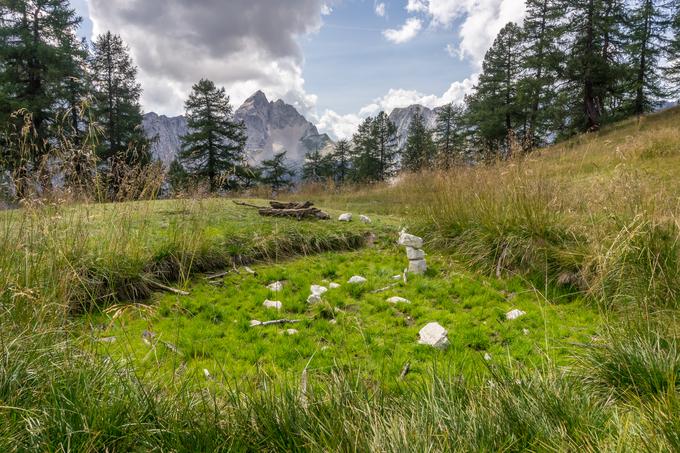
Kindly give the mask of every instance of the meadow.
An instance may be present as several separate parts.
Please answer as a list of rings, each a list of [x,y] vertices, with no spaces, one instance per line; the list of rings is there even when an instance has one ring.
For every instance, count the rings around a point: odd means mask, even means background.
[[[680,450],[678,315],[680,296],[680,110],[672,110],[619,124],[513,160],[436,173],[403,176],[393,184],[347,188],[307,187],[290,198],[313,200],[331,214],[330,222],[265,219],[227,199],[193,199],[105,204],[38,203],[1,214],[0,259],[0,450],[5,451],[629,451]],[[406,267],[406,256],[395,240],[402,227],[425,238],[430,268],[425,275],[393,280]],[[451,347],[442,351],[417,344],[418,329],[434,320],[448,328]],[[322,304],[306,304],[311,284],[341,284],[324,295]],[[372,224],[336,222],[341,212],[370,215]],[[251,327],[250,320],[297,319],[296,324]],[[527,315],[512,321],[504,318],[509,309],[522,309]],[[282,301],[281,311],[263,308],[264,299]],[[346,283],[355,274],[368,278],[363,286]],[[284,281],[282,292],[271,292],[266,285]],[[389,304],[391,295],[407,298],[411,303]],[[227,270],[219,279],[204,277]]]

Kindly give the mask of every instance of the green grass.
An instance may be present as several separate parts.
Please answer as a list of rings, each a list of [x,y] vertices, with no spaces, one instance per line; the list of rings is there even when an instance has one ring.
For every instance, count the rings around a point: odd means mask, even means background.
[[[489,353],[494,363],[535,368],[549,363],[563,364],[568,362],[574,344],[588,342],[600,323],[598,312],[578,299],[559,304],[548,303],[540,293],[518,278],[508,281],[485,278],[468,272],[443,257],[430,256],[430,269],[425,276],[413,276],[384,292],[372,293],[395,283],[393,276],[402,272],[407,262],[403,251],[391,246],[387,235],[376,248],[350,253],[329,253],[279,264],[255,266],[256,276],[245,272],[229,274],[218,287],[198,280],[189,296],[157,295],[150,307],[113,307],[107,316],[96,316],[85,324],[107,327],[94,333],[95,338],[117,337],[116,344],[96,343],[98,350],[120,358],[133,358],[138,366],[164,370],[169,376],[185,363],[198,376],[205,368],[227,381],[271,377],[298,377],[305,367],[319,373],[358,372],[367,379],[389,384],[396,382],[404,365],[409,362],[412,370],[407,379],[427,378],[431,364],[437,362],[442,369],[453,370],[471,376],[485,370],[484,354]],[[417,344],[418,331],[428,322],[438,322],[448,329],[451,347],[443,352]],[[306,302],[312,284],[327,285],[331,282],[342,283],[341,287],[324,294],[322,304],[311,305]],[[266,321],[281,318],[302,320],[299,324],[250,328],[250,320]],[[505,314],[515,307],[528,313],[515,321],[505,320]],[[281,301],[284,308],[280,311],[263,308],[264,299]],[[143,331],[156,333],[156,345],[152,348],[143,342]],[[265,286],[276,281],[285,281],[284,290],[278,293],[270,292]],[[351,285],[346,283],[354,274],[368,278],[367,284]],[[385,299],[397,295],[410,300],[411,304],[389,304]],[[170,342],[182,352],[181,357],[167,349],[159,340]],[[284,334],[289,327],[300,332],[292,336]]]
[[[406,175],[397,183],[339,190],[311,187],[291,198],[312,199],[336,216],[342,211],[372,214],[374,224],[266,219],[227,200],[203,199],[93,205],[39,204],[0,214],[0,451],[671,451],[680,449],[678,318],[680,303],[680,112],[679,108],[584,135],[517,160],[441,173]],[[425,237],[431,271],[376,295],[406,265],[404,254],[393,242],[402,226]],[[433,320],[447,327],[452,346],[442,352],[417,344],[417,330]],[[342,282],[314,307],[305,303],[311,283]],[[300,319],[300,324],[251,328],[248,322],[281,317]],[[217,286],[205,282],[203,273],[233,269]],[[265,298],[282,300],[284,310],[276,314],[261,307]],[[188,297],[156,291],[158,282],[191,292]],[[352,288],[343,282],[356,273],[370,279],[366,285]],[[287,281],[282,294],[270,294],[265,285],[278,279]],[[413,304],[392,306],[384,301],[392,294],[408,298]],[[513,322],[502,318],[513,307],[528,313]],[[150,346],[141,341],[145,329],[156,334]],[[406,361],[412,369],[403,381],[398,378]],[[292,337],[281,333],[290,326],[300,331]],[[115,335],[116,343],[97,341]],[[244,272],[248,264],[258,275]]]

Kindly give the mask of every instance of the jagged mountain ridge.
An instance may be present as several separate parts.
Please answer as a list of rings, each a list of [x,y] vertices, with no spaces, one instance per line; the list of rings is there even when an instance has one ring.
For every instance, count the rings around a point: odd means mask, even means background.
[[[323,153],[328,152],[334,143],[327,134],[320,134],[316,126],[310,122],[293,107],[281,100],[269,101],[263,91],[257,91],[242,104],[234,113],[234,118],[238,121],[243,121],[246,126],[247,137],[246,151],[251,161],[256,164],[271,157],[275,153],[285,149],[288,153],[287,157],[294,166],[300,166],[304,161],[305,153],[319,149]],[[167,167],[176,158],[181,147],[180,137],[188,132],[185,116],[168,117],[151,112],[144,115],[143,126],[146,136],[150,138],[157,137],[152,146],[152,154],[155,159],[160,159]],[[416,104],[403,108],[395,108],[388,117],[396,125],[398,147],[402,148],[406,142],[409,127],[417,110],[421,112],[428,128],[434,128],[438,109],[432,109]]]
[[[318,129],[293,107],[281,100],[270,102],[262,91],[257,91],[242,104],[234,113],[234,120],[245,122],[247,136],[246,151],[250,160],[256,164],[283,150],[288,150],[287,158],[295,165],[300,165],[304,160],[306,152],[317,150],[323,151],[334,144],[327,134],[319,134]],[[167,167],[176,158],[181,148],[180,137],[188,132],[187,124],[185,116],[169,117],[152,112],[144,115],[143,126],[146,136],[151,139],[156,138],[152,145],[152,154],[155,159],[160,159]]]

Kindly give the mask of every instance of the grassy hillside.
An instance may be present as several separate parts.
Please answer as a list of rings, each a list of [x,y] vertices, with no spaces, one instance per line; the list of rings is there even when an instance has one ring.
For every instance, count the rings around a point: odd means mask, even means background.
[[[343,211],[372,214],[373,224],[266,219],[227,200],[186,200],[98,205],[33,205],[0,215],[0,351],[0,451],[561,451],[665,451],[680,449],[678,321],[680,274],[680,109],[628,121],[512,161],[439,173],[403,176],[396,184],[331,191],[310,187],[297,197],[312,199],[336,216]],[[402,227],[425,236],[430,270],[424,275],[394,281],[407,262],[395,240]],[[418,329],[435,320],[448,329],[451,346],[444,352],[416,344]],[[321,304],[306,304],[310,284],[342,284],[325,295]],[[285,318],[300,320],[296,324],[250,328],[250,321]],[[505,313],[515,307],[528,313],[515,321],[505,320]],[[265,298],[283,302],[281,312],[263,308]],[[187,291],[187,296],[159,290],[159,284]],[[345,283],[354,274],[368,279],[356,287]],[[206,273],[229,269],[224,277],[206,280]],[[273,281],[284,281],[282,293],[266,289]],[[406,297],[411,304],[389,304],[390,296]],[[399,376],[408,362],[411,372]]]

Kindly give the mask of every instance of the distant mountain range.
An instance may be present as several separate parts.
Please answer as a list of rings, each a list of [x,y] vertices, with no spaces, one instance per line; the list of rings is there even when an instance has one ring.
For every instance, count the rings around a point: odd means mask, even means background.
[[[307,152],[318,150],[324,153],[328,153],[334,144],[328,134],[320,134],[316,126],[310,122],[292,106],[280,100],[270,102],[262,91],[257,91],[242,104],[234,113],[234,118],[238,121],[243,121],[246,126],[247,137],[246,151],[250,160],[255,164],[272,157],[274,153],[287,150],[287,156],[293,165],[300,166],[304,161],[304,157]],[[175,159],[181,148],[180,137],[188,132],[185,116],[169,117],[151,112],[143,116],[143,128],[147,137],[156,139],[152,146],[152,153],[155,158],[161,161],[167,166]],[[398,144],[401,148],[406,142],[409,127],[416,112],[419,108],[428,127],[434,127],[436,120],[436,111],[419,105],[413,105],[408,107],[394,109],[388,117],[397,127]]]

